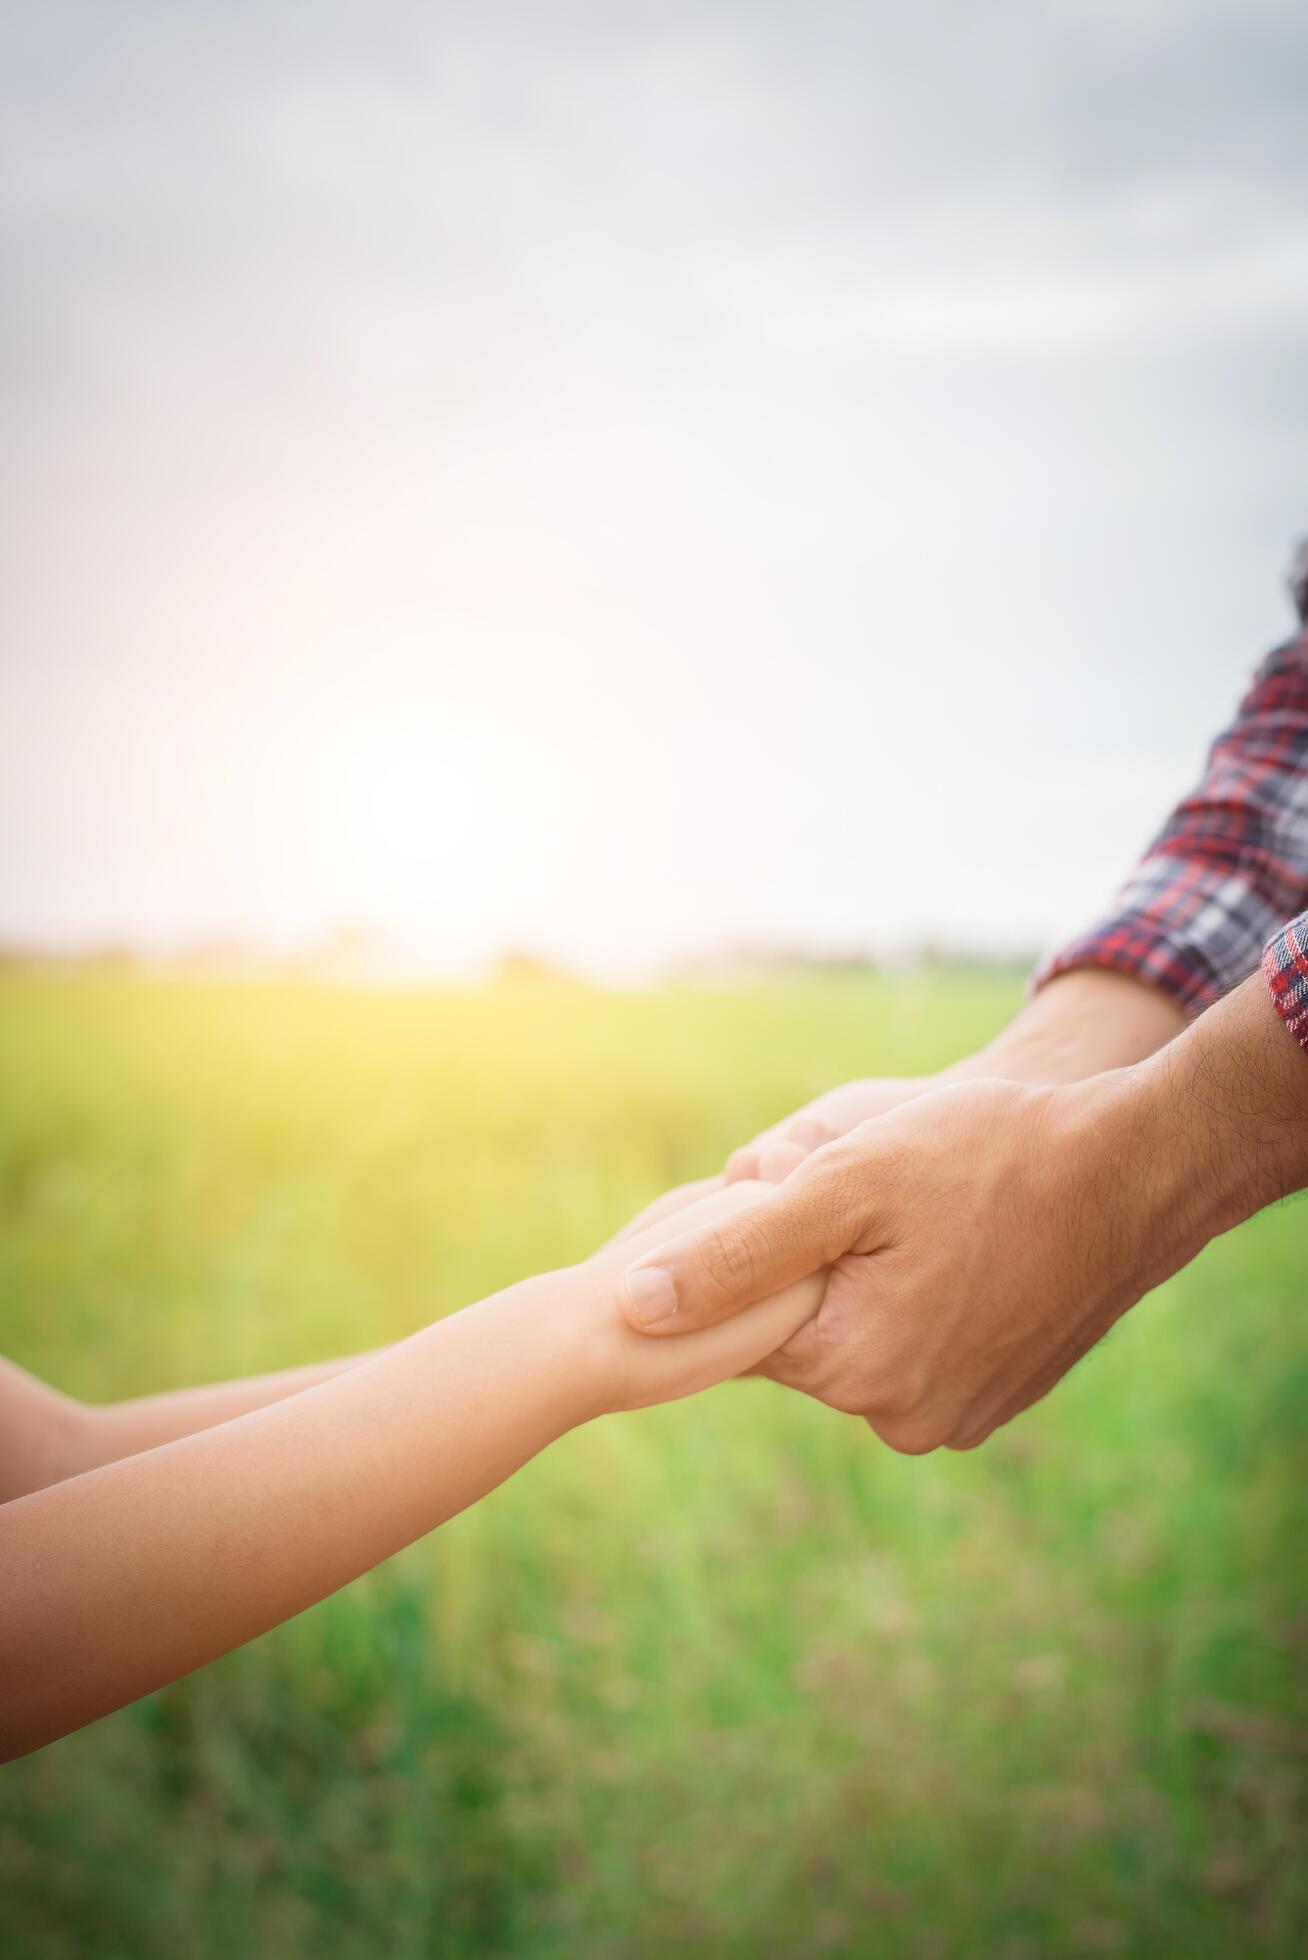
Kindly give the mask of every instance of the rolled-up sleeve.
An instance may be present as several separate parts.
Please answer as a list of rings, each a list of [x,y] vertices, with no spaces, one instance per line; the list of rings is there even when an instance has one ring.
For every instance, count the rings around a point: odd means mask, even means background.
[[[1303,1049],[1308,1050],[1308,911],[1281,928],[1269,941],[1263,953],[1262,970],[1273,1004],[1286,1027]]]
[[[1261,953],[1279,1012],[1308,1035],[1308,922],[1298,917],[1308,906],[1308,622],[1300,635],[1271,652],[1257,672],[1233,722],[1214,742],[1201,783],[1177,807],[1104,917],[1045,961],[1034,976],[1035,988],[1073,967],[1110,967],[1160,987],[1195,1013],[1257,969]]]

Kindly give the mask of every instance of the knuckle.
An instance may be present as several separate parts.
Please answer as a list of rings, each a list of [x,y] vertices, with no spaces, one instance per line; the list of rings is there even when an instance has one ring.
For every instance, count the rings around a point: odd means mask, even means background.
[[[820,1391],[820,1399],[835,1411],[850,1415],[864,1414],[868,1406],[866,1389],[857,1379],[849,1376],[842,1376],[824,1383]]]
[[[806,1329],[802,1329],[762,1364],[762,1371],[778,1383],[818,1400],[822,1399],[812,1348],[804,1340]]]
[[[913,1456],[930,1454],[945,1445],[949,1440],[947,1428],[939,1419],[918,1417],[894,1419],[874,1414],[868,1418],[871,1425],[884,1443],[896,1453]]]
[[[856,1130],[831,1141],[807,1158],[802,1170],[812,1178],[826,1208],[834,1217],[863,1212],[872,1193],[880,1206],[900,1183],[900,1160],[905,1153],[887,1147],[879,1137]]]
[[[814,1158],[814,1169],[820,1168],[826,1176],[836,1183],[849,1179],[862,1179],[866,1174],[866,1167],[870,1153],[869,1140],[857,1129],[842,1135],[836,1136],[822,1146]]]
[[[863,1414],[871,1407],[873,1395],[867,1372],[856,1352],[852,1354],[842,1346],[833,1347],[820,1345],[820,1325],[807,1350],[807,1386],[810,1393],[837,1412],[848,1414]]]
[[[902,1425],[911,1425],[921,1420],[923,1411],[928,1399],[928,1379],[924,1367],[913,1365],[902,1365],[892,1370],[892,1385],[881,1389],[875,1398],[875,1409],[890,1422]]]
[[[873,1117],[860,1124],[850,1135],[850,1141],[857,1144],[859,1154],[865,1161],[874,1156],[878,1180],[892,1184],[912,1184],[920,1179],[928,1147],[917,1132],[892,1118]]]
[[[866,1168],[855,1165],[838,1164],[826,1167],[822,1187],[823,1214],[833,1223],[861,1210],[869,1187]]]
[[[713,1288],[723,1297],[734,1300],[751,1287],[762,1266],[767,1242],[761,1228],[745,1218],[737,1218],[721,1226],[707,1245],[704,1255],[704,1271]]]
[[[829,1259],[851,1249],[861,1232],[867,1207],[867,1180],[823,1162],[824,1152],[805,1158],[793,1172],[792,1181],[803,1193],[809,1227],[816,1241],[827,1248]]]

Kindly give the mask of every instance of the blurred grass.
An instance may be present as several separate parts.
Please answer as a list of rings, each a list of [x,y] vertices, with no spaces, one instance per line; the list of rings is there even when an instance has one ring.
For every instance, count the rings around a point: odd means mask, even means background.
[[[1308,1210],[1291,1203],[1226,1239],[1139,1311],[1040,1409],[975,1456],[898,1460],[850,1421],[756,1383],[575,1434],[478,1509],[350,1591],[239,1655],[0,1775],[0,1949],[11,1956],[614,1954],[1297,1955],[1308,1949],[1304,1287]],[[96,1399],[279,1365],[378,1342],[519,1276],[582,1255],[658,1189],[709,1168],[760,1123],[850,1074],[925,1070],[982,1039],[1012,1007],[1017,984],[993,975],[811,981],[747,992],[615,996],[548,983],[462,993],[389,995],[12,974],[0,979],[0,1346],[68,1390]]]

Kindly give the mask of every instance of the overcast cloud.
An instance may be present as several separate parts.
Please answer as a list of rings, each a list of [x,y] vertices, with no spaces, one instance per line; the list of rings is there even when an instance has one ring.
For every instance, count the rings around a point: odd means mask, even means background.
[[[376,924],[446,966],[525,943],[613,971],[741,937],[892,946],[920,937],[1000,947],[1046,942],[1097,907],[1190,777],[1252,663],[1290,624],[1279,576],[1308,515],[1308,15],[1292,4],[654,4],[45,4],[0,11],[0,936],[71,942],[131,936],[157,945],[233,929],[291,941],[347,921]]]

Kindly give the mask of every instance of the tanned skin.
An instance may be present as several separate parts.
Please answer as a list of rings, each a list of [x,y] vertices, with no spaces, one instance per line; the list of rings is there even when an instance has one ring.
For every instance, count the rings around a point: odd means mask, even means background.
[[[1005,1042],[834,1138],[774,1134],[752,1148],[754,1167],[783,1180],[732,1218],[695,1228],[627,1269],[617,1298],[631,1324],[662,1336],[711,1325],[815,1265],[831,1269],[821,1309],[761,1371],[866,1420],[890,1446],[908,1453],[975,1446],[1044,1394],[1135,1302],[1241,1219],[1308,1184],[1308,1060],[1282,1025],[1257,974],[1187,1027],[1166,1000],[1127,980],[1129,1014],[1097,1038],[1080,1017],[1059,1021],[1080,976],[1072,973],[1035,999],[1009,1050],[1029,1069],[1022,1080],[991,1078]],[[1103,1067],[1102,1056],[1137,1041],[1146,1058]],[[1068,1079],[1088,1059],[1101,1061],[1101,1072]]]

